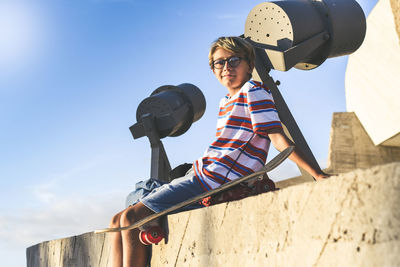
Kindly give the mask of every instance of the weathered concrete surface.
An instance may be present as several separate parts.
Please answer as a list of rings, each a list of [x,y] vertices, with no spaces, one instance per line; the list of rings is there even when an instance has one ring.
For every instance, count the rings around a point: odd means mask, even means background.
[[[81,235],[55,240],[44,242],[28,248],[27,251],[27,267],[75,267],[104,267],[109,266],[109,252],[110,246],[107,234],[97,234],[87,233]]]
[[[400,147],[375,146],[367,133],[361,124],[354,112],[338,112],[333,114],[328,156],[328,168],[323,171],[334,174],[346,173],[356,169],[364,169],[383,164],[393,162],[400,161]],[[300,176],[277,182],[276,184],[278,188],[286,188],[286,187],[309,182],[309,177]]]
[[[396,29],[397,34],[400,40],[400,1],[398,0],[390,0],[391,6],[393,12]],[[400,46],[400,41],[399,43]]]
[[[400,146],[400,100],[400,78],[400,37],[399,33],[400,23],[400,0],[379,0],[367,19],[367,30],[365,39],[363,44],[354,54],[350,55],[347,66],[345,83],[346,87],[346,99],[347,111],[351,112],[355,112],[375,145],[396,146]]]
[[[226,204],[169,217],[171,234],[169,244],[154,246],[152,267],[163,266],[400,266],[400,163],[393,163],[388,165],[375,167],[367,170],[359,170],[321,182],[304,184]]]
[[[153,247],[152,266],[324,266],[400,266],[400,162],[363,170],[359,170],[338,176],[322,182],[313,182],[295,186],[230,203],[169,216],[170,232],[169,243]],[[27,248],[28,267],[57,266],[107,266],[109,257],[109,243],[106,235],[83,234],[79,236],[46,242]]]
[[[396,161],[400,161],[400,148],[398,147],[375,146],[371,139],[355,114],[350,112],[333,113],[331,132],[330,133],[330,142],[328,156],[328,172],[335,173],[342,173],[351,171],[360,168],[366,168]]]

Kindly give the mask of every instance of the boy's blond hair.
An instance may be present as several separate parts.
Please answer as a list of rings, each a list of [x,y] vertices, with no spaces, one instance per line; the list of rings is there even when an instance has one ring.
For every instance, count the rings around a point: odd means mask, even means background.
[[[209,64],[211,69],[213,69],[213,55],[218,48],[222,48],[230,52],[247,61],[251,69],[254,67],[255,55],[254,50],[251,44],[245,40],[239,37],[221,37],[212,43],[209,53]]]

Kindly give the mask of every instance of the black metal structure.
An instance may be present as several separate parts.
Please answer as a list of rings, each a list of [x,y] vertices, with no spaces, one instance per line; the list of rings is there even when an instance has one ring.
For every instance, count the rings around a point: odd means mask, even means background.
[[[145,136],[149,139],[151,147],[151,172],[150,177],[157,180],[168,181],[168,174],[171,169],[169,161],[163,145],[161,139],[167,136],[175,137],[181,135],[187,131],[193,123],[201,118],[205,111],[206,103],[204,96],[199,88],[191,84],[186,83],[176,86],[168,85],[160,87],[153,91],[151,95],[140,103],[136,113],[137,123],[130,127],[130,131],[135,139]]]
[[[303,135],[273,79],[269,74],[271,69],[286,71],[293,67],[303,70],[310,70],[319,66],[328,58],[351,54],[359,48],[364,40],[366,29],[365,15],[357,2],[353,0],[290,0],[284,1],[263,2],[252,9],[247,18],[243,37],[251,43],[255,49],[256,56],[255,69],[252,77],[261,81],[269,87],[273,95],[280,118],[286,127],[296,145],[309,159],[314,168],[320,169],[316,160]]]
[[[275,1],[262,3],[253,8],[247,17],[244,36],[252,42],[254,46],[265,51],[269,59],[269,68],[286,71],[293,67],[304,70],[316,68],[329,58],[351,54],[358,49],[364,40],[366,29],[366,22],[364,13],[359,4],[354,0],[290,0],[286,1]]]

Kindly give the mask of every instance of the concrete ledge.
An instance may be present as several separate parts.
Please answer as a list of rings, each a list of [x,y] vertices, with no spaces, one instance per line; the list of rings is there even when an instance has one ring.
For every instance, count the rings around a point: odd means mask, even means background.
[[[400,81],[398,78],[400,75],[400,40],[399,36],[400,16],[400,5],[398,0],[379,0],[367,18],[367,27],[365,39],[361,47],[355,52],[349,56],[348,61],[345,80],[346,108],[347,111],[355,112],[360,121],[375,145],[395,146],[400,148],[400,116],[398,111],[400,110],[400,103],[398,100],[400,97]]]
[[[317,183],[308,183],[265,194],[239,201],[168,217],[172,234],[168,245],[159,245],[154,247],[153,267],[160,266],[400,266],[400,260],[400,193],[400,162],[365,170],[359,170]]]
[[[87,233],[81,235],[55,240],[44,242],[28,248],[26,252],[27,254],[27,266],[30,267],[87,267],[91,266],[96,267],[103,267],[108,266],[110,246],[107,234],[97,234]]]
[[[208,208],[169,216],[170,230],[169,243],[153,246],[152,267],[163,266],[400,266],[400,163],[397,162],[364,170],[358,170],[317,183],[313,182],[295,186],[234,202],[222,204]],[[109,244],[106,235],[85,234],[80,236],[41,243],[27,249],[28,267],[49,266],[107,266],[109,254]]]

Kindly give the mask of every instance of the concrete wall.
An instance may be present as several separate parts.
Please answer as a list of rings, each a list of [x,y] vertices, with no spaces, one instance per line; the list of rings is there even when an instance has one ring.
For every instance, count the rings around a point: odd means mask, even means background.
[[[393,12],[396,29],[396,31],[399,37],[400,38],[400,1],[398,0],[390,0],[391,7]],[[400,39],[399,40],[399,46],[400,44]]]
[[[348,64],[346,74],[346,91],[347,111],[351,112],[355,112],[375,145],[400,146],[400,78],[400,41],[399,37],[400,19],[400,4],[398,0],[380,0],[371,12],[367,20],[367,30],[364,42],[358,51],[349,56]]]
[[[312,182],[295,186],[234,202],[222,204],[208,208],[169,216],[170,234],[168,244],[160,244],[153,247],[152,266],[324,266],[400,266],[400,163],[393,163],[388,165],[380,166],[365,170],[359,170],[316,183]],[[103,235],[85,234],[80,236],[41,243],[27,249],[28,267],[51,266],[107,266],[109,246],[108,239]]]
[[[376,146],[374,144],[357,117],[354,112],[338,112],[333,114],[328,155],[328,167],[325,171],[332,174],[346,173],[356,169],[362,168],[363,169],[392,162],[399,161],[400,163],[400,147]],[[309,182],[309,177],[300,176],[281,181],[276,184],[278,188],[283,188],[294,185]]]
[[[308,183],[226,204],[222,204],[214,207],[169,217],[171,234],[169,245],[159,245],[154,247],[153,267],[160,266],[396,266],[400,265],[400,194],[400,164],[396,163],[367,170],[360,170],[317,183]]]
[[[27,256],[27,267],[76,267],[104,267],[109,266],[109,254],[110,248],[108,236],[107,234],[97,234],[88,233],[80,235],[56,240],[43,242],[28,248],[26,252]]]
[[[328,156],[328,172],[335,173],[342,173],[351,171],[360,168],[366,168],[396,161],[400,161],[400,147],[375,146],[371,139],[355,114],[351,112],[343,112],[339,113],[334,113],[332,119],[332,125],[330,135],[330,142]]]

